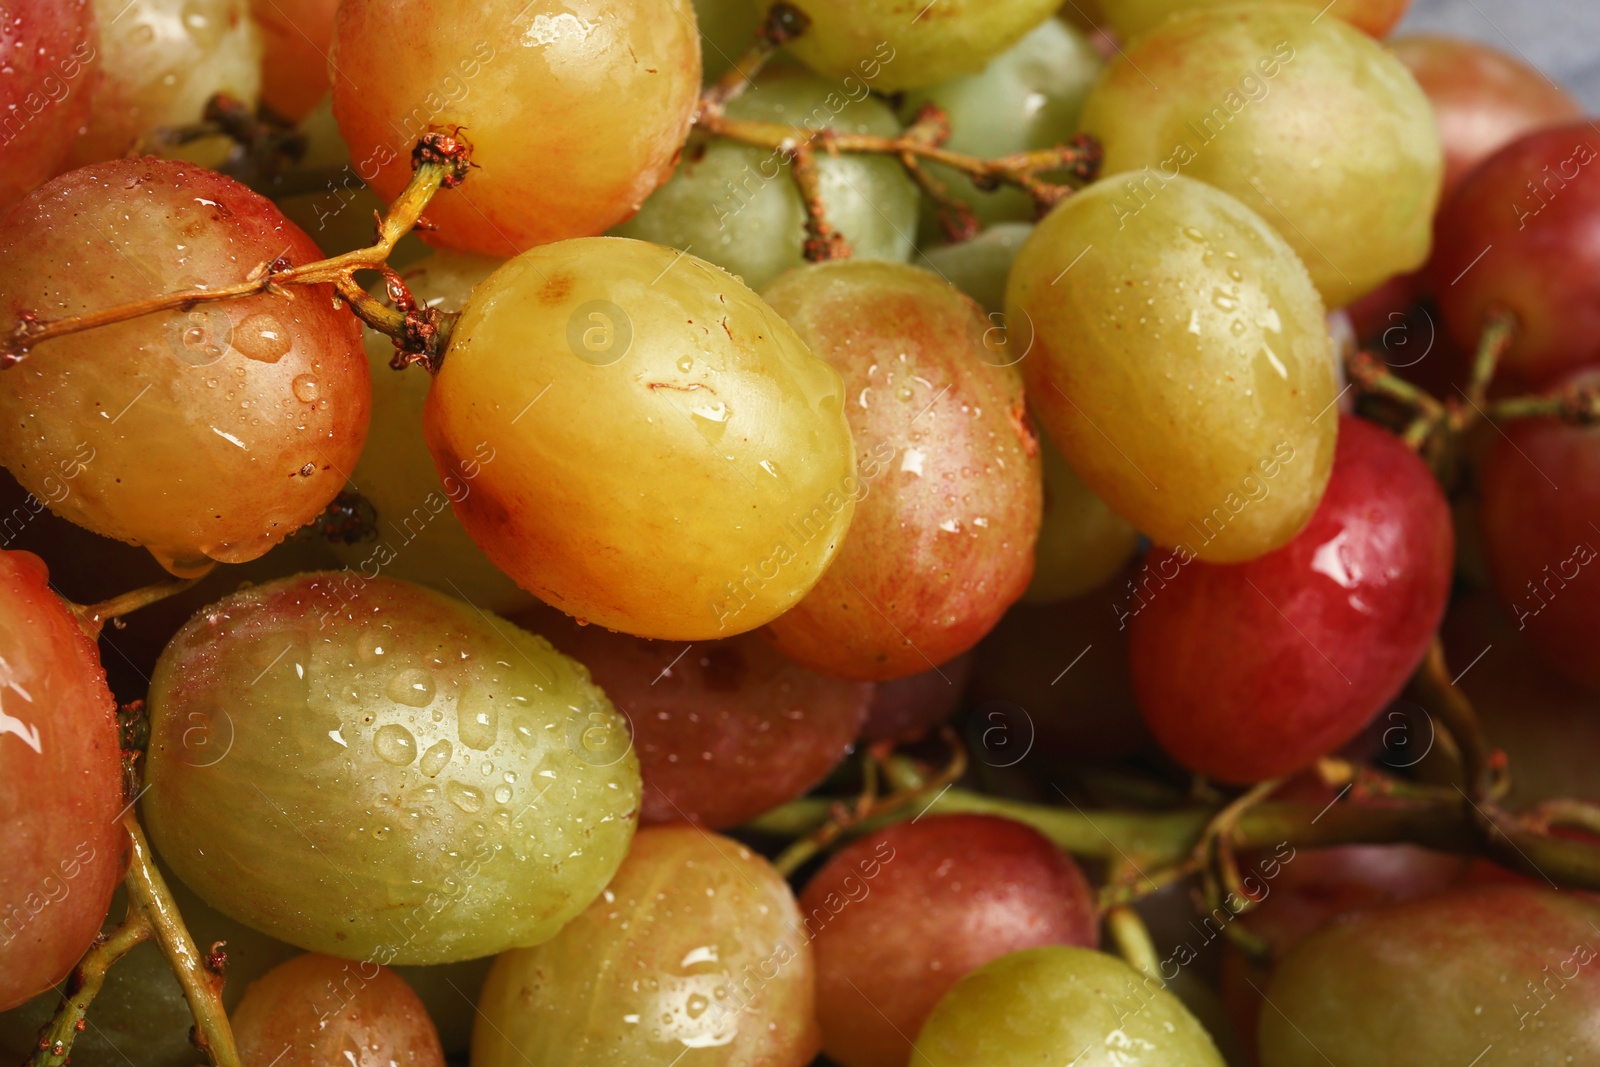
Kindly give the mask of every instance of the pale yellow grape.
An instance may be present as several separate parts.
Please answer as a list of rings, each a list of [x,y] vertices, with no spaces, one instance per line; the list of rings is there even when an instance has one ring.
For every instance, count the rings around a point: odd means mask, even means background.
[[[419,367],[396,372],[389,365],[395,351],[388,337],[367,329],[365,337],[373,382],[373,415],[362,457],[351,474],[350,485],[376,509],[377,538],[350,544],[336,543],[333,548],[343,564],[363,575],[381,574],[426,585],[493,612],[507,614],[530,607],[534,599],[492,564],[464,530],[450,505],[473,493],[478,469],[498,458],[487,443],[469,457],[474,463],[441,479],[423,436],[423,411],[432,378]],[[473,286],[493,272],[502,260],[442,249],[404,272],[404,280],[418,303],[453,313],[466,305]]]
[[[1140,536],[1137,530],[1099,498],[1072,469],[1048,438],[1041,435],[1040,445],[1045,487],[1043,519],[1035,551],[1034,576],[1022,599],[1032,602],[1053,602],[1081,596],[1107,582],[1134,556]]]
[[[968,974],[942,997],[918,1035],[910,1062],[927,1067],[1214,1067],[1225,1066],[1208,1033],[1175,996],[1113,956],[1080,947],[1052,946],[1010,953]]]
[[[787,48],[818,73],[840,78],[853,75],[867,80],[875,90],[886,92],[927,87],[981,70],[986,63],[1054,13],[1061,0],[870,0],[791,0],[811,21],[808,30]],[[747,0],[756,10],[767,11],[771,0]]]
[[[1251,559],[1287,543],[1310,518],[1330,474],[1336,431],[1334,359],[1321,301],[1293,251],[1258,215],[1225,193],[1182,176],[1170,181],[1136,214],[1122,210],[1128,177],[1114,175],[1068,198],[1039,225],[1014,264],[1007,295],[1009,345],[1032,344],[1021,363],[1030,403],[1064,456],[1088,487],[1131,523],[1156,541],[1220,563]]]
[[[803,1067],[817,1053],[812,945],[790,888],[770,863],[738,842],[689,826],[650,828],[638,833],[626,861],[599,899],[552,940],[536,948],[503,953],[491,971],[479,999],[471,1063],[479,1067],[663,1067],[675,1063],[712,1067]]]
[[[1213,7],[1238,1],[1234,0],[1098,0],[1106,20],[1123,40],[1127,41],[1157,26],[1167,17],[1178,12]],[[1336,16],[1358,27],[1374,37],[1383,37],[1401,19],[1412,0],[1275,0],[1310,8],[1312,12]]]
[[[93,94],[89,125],[73,146],[69,161],[71,167],[122,156],[139,140],[159,128],[198,123],[209,98],[223,91],[253,109],[260,94],[262,39],[245,0],[94,0],[100,33],[101,78]]]
[[[1374,40],[1337,18],[1319,18],[1310,7],[1236,3],[1176,14],[1136,42],[1108,68],[1083,109],[1082,126],[1105,144],[1104,175],[1138,171],[1136,186],[1121,198],[1121,213],[1135,213],[1176,174],[1202,180],[1238,197],[1275,227],[1300,256],[1329,307],[1343,307],[1394,276],[1420,267],[1427,257],[1443,171],[1442,148],[1428,100],[1406,67]]]
[[[948,114],[952,133],[944,147],[981,158],[995,158],[1023,151],[1048,148],[1068,142],[1077,130],[1081,108],[1104,62],[1084,34],[1055,19],[1048,19],[1009,49],[993,59],[983,71],[909,95],[900,109],[902,117],[910,123],[924,103],[934,103]],[[927,170],[946,184],[951,194],[971,207],[985,227],[1003,221],[1033,221],[1036,214],[1032,198],[1015,186],[1005,185],[993,191],[980,191],[965,174],[931,163]]]
[[[574,617],[638,636],[689,641],[733,635],[765,624],[802,599],[837,552],[854,511],[855,462],[838,373],[810,353],[788,325],[740,281],[692,255],[625,238],[589,238],[540,247],[513,259],[477,287],[456,329],[425,409],[428,443],[441,470],[460,470],[481,443],[495,451],[455,510],[472,538],[523,588]]]

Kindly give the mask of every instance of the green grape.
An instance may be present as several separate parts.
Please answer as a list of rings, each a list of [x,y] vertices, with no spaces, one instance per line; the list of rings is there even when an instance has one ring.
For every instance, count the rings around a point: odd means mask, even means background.
[[[666,827],[640,830],[625,862],[600,899],[544,946],[505,952],[492,968],[480,998],[471,1059],[472,1067],[639,1067],[680,1063],[694,1067],[802,1067],[817,1053],[819,1038],[814,1013],[814,966],[811,945],[789,886],[767,861],[735,841],[696,828]]]
[[[1107,70],[1085,104],[1081,125],[1105,144],[1104,175],[1133,172],[1115,211],[1128,218],[1162,197],[1177,174],[1205,181],[1239,198],[1276,227],[1305,263],[1329,307],[1340,308],[1426,261],[1443,174],[1442,147],[1427,98],[1404,65],[1374,40],[1337,18],[1319,18],[1313,9],[1289,5],[1239,4],[1176,14],[1129,47]]]
[[[445,472],[479,461],[472,492],[454,505],[469,534],[518,585],[571,616],[637,636],[691,641],[751,631],[799,602],[834,557],[853,514],[858,481],[839,374],[811,354],[779,316],[736,278],[693,256],[631,239],[593,238],[543,246],[513,259],[477,287],[458,325],[428,399],[424,424],[435,462]],[[479,445],[493,450],[492,463],[475,459]]]
[[[377,539],[333,546],[344,566],[368,578],[380,574],[426,585],[496,613],[508,614],[531,606],[534,599],[490,563],[456,518],[451,504],[472,494],[478,465],[494,462],[494,451],[487,448],[441,480],[422,433],[423,410],[432,379],[416,369],[397,372],[389,366],[395,350],[389,338],[370,330],[365,334],[373,382],[373,415],[363,453],[350,478],[350,486],[375,508]],[[466,304],[473,286],[493,272],[502,261],[443,249],[404,273],[406,284],[419,303],[456,313]]]
[[[787,47],[816,72],[836,78],[859,76],[881,92],[923,88],[975,72],[1053,14],[1061,0],[912,0],[791,0],[811,20],[807,31]],[[757,11],[766,11],[771,0],[747,0]]]
[[[1330,475],[1337,429],[1335,364],[1320,299],[1290,246],[1247,206],[1209,185],[1177,176],[1136,213],[1124,210],[1126,177],[1103,180],[1065,200],[1036,229],[1014,264],[1007,299],[1008,345],[1025,345],[1018,330],[1030,332],[1022,367],[1030,402],[1062,455],[1092,491],[1149,537],[1189,555],[1221,563],[1252,559],[1288,542],[1309,521]]]
[[[1110,580],[1135,554],[1139,539],[1138,531],[1100,499],[1081,479],[1046,436],[1040,440],[1045,490],[1043,519],[1035,551],[1035,570],[1024,600],[1037,603],[1060,601],[1079,597]]]
[[[549,938],[592,900],[619,865],[634,827],[642,784],[623,722],[583,669],[532,635],[456,600],[391,579],[364,580],[347,573],[298,576],[242,591],[199,613],[173,640],[157,664],[150,690],[151,721],[144,814],[152,839],[183,879],[218,910],[302,948],[378,963],[436,963],[470,959]]]
[[[928,249],[920,253],[918,265],[936,273],[964,292],[990,313],[990,321],[1002,327],[1005,291],[1012,264],[1034,227],[1030,223],[1003,222],[987,228],[971,240]],[[989,344],[1002,346],[1007,339],[1003,328],[989,332]]]
[[[900,112],[909,123],[924,103],[933,103],[948,113],[952,133],[943,147],[982,158],[995,158],[1022,151],[1049,148],[1067,142],[1077,130],[1080,110],[1103,64],[1099,54],[1082,33],[1055,19],[1048,19],[978,73],[909,95]],[[926,167],[958,199],[968,204],[985,227],[1004,221],[1032,221],[1036,214],[1032,197],[1012,185],[989,192],[980,191],[967,176],[935,163]]]
[[[1177,12],[1229,4],[1238,0],[1098,0],[1106,19],[1124,41],[1130,40],[1158,25],[1167,17]],[[1274,2],[1297,4],[1313,11],[1335,15],[1377,38],[1383,38],[1404,15],[1412,0],[1274,0]]]
[[[701,36],[703,76],[706,83],[711,83],[731,67],[756,42],[756,35],[764,17],[764,11],[757,11],[745,0],[692,0]]]
[[[913,1062],[930,1067],[1034,1067],[1045,1064],[1078,1067],[1226,1067],[1208,1034],[1182,1004],[1155,979],[1146,978],[1115,957],[1085,948],[1052,946],[1010,953],[968,974],[942,997],[917,1037]]]
[[[804,265],[806,211],[784,153],[719,139],[690,146],[672,179],[648,199],[638,214],[615,230],[615,234],[688,250],[742,278],[751,287],[760,289],[786,270]],[[833,158],[820,151],[815,158],[827,217],[849,243],[855,258],[906,261],[916,226],[919,192],[898,161],[886,156],[846,154]],[[894,137],[901,128],[888,105],[868,95],[868,87],[856,81],[853,89],[791,65],[759,74],[755,84],[727,107],[731,118]]]
[[[447,1057],[456,1061],[464,1060],[469,1050],[475,1015],[474,1006],[495,958],[491,956],[479,959],[432,966],[396,966],[393,971],[407,982],[421,1000],[438,1031],[440,1042]]]

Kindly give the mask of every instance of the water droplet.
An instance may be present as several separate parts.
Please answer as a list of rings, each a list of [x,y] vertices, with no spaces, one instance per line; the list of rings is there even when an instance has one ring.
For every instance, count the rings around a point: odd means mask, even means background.
[[[1183,234],[1198,243],[1205,244],[1206,240],[1204,233],[1196,227],[1189,226],[1182,229]]]
[[[1230,332],[1237,337],[1241,337],[1246,333],[1247,329],[1245,324],[1242,320],[1234,319],[1230,326]]]
[[[403,726],[396,724],[383,725],[374,736],[374,749],[378,756],[387,763],[397,766],[407,766],[416,758],[416,741],[410,731]]]
[[[1213,290],[1212,300],[1213,305],[1222,311],[1231,312],[1239,309],[1240,301],[1236,296],[1218,288]]]
[[[445,794],[452,804],[462,811],[468,813],[475,813],[481,809],[483,802],[483,797],[480,791],[474,788],[455,781],[449,781],[445,787]]]
[[[725,423],[730,415],[730,411],[725,403],[720,400],[712,404],[701,405],[692,409],[694,415],[715,423]]]
[[[386,653],[387,639],[388,635],[381,629],[367,629],[357,639],[357,653],[359,658],[366,663],[373,664],[382,662],[382,658]]]
[[[234,331],[232,343],[246,358],[267,363],[276,363],[289,351],[292,345],[288,332],[276,318],[268,314],[258,313],[250,316]]]
[[[391,699],[411,707],[422,708],[432,703],[436,692],[434,679],[428,672],[420,669],[410,669],[401,672],[393,677],[385,690]]]
[[[900,385],[895,391],[895,395],[901,402],[909,402],[914,397],[914,390],[908,385]]]
[[[677,361],[677,367],[680,372],[687,373],[693,369],[694,361],[691,356],[686,355],[680,357]]]
[[[445,767],[449,763],[453,753],[453,748],[449,740],[441,739],[429,747],[423,754],[419,764],[419,769],[423,775],[429,778],[436,777]]]
[[[458,736],[461,743],[469,748],[481,751],[489,749],[498,736],[499,707],[493,692],[483,686],[471,685],[460,697],[457,707]]]
[[[514,792],[509,786],[503,785],[496,788],[494,793],[494,797],[497,803],[504,804],[509,803]]]
[[[312,404],[316,402],[319,396],[319,387],[315,378],[308,374],[302,374],[295,377],[291,384],[292,391],[296,398],[305,403]]]

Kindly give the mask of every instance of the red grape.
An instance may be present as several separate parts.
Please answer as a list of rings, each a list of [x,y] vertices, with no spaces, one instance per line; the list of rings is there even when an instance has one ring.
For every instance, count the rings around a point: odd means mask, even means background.
[[[90,90],[98,77],[97,32],[92,0],[10,0],[0,12],[0,63],[5,75],[0,81],[0,211],[58,172],[88,111]]]
[[[1595,655],[1600,633],[1600,528],[1600,428],[1575,426],[1553,420],[1523,420],[1507,427],[1488,452],[1481,469],[1481,517],[1486,548],[1497,591],[1536,654],[1562,675],[1588,688],[1600,690],[1600,656]]]
[[[973,668],[974,654],[969,652],[934,669],[877,685],[860,736],[865,741],[884,739],[913,739],[950,718],[959,706]]]
[[[263,45],[261,94],[263,103],[283,117],[297,122],[305,117],[329,91],[329,77],[338,75],[328,64],[338,0],[251,0],[252,15],[262,31]]]
[[[1436,223],[1436,244],[1428,275],[1447,327],[1461,345],[1474,347],[1490,313],[1506,307],[1517,317],[1517,334],[1503,360],[1504,367],[1526,381],[1540,383],[1600,357],[1600,136],[1587,121],[1529,134],[1500,149],[1471,173],[1441,210]]]
[[[1163,552],[1150,565],[1156,576],[1131,604],[1130,657],[1141,711],[1164,748],[1189,769],[1232,783],[1257,781],[1299,770],[1349,740],[1398,692],[1423,654],[1444,611],[1453,567],[1454,539],[1448,504],[1429,470],[1396,437],[1364,420],[1342,417],[1330,486],[1307,528],[1285,547],[1244,565],[1214,565]]]
[[[970,970],[1020,949],[1057,944],[1094,947],[1098,924],[1089,887],[1074,861],[1034,829],[999,817],[957,814],[897,824],[841,849],[808,883],[799,901],[806,931],[814,940],[817,964],[817,1007],[826,1055],[847,1067],[904,1067],[910,1055],[910,1043],[941,996]]]
[[[64,977],[97,935],[124,866],[125,837],[117,820],[124,805],[116,709],[93,645],[51,589],[43,562],[29,553],[0,551],[0,835],[4,841],[4,862],[0,864],[0,1011],[20,1004]]]
[[[644,825],[689,822],[717,829],[734,826],[807,792],[848,754],[863,722],[873,686],[829,678],[789,661],[755,634],[689,645],[649,640],[578,624],[551,608],[522,615],[518,621],[588,668],[595,682],[630,720],[644,784],[640,820]]]

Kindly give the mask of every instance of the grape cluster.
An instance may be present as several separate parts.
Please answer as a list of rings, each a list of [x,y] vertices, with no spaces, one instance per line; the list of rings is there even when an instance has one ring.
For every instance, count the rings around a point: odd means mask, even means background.
[[[0,735],[0,1057],[41,1065],[444,1067],[944,1067],[1091,1064],[1173,1067],[1600,1062],[1600,788],[1592,771],[1600,630],[1600,137],[1575,100],[1516,57],[1450,37],[1389,37],[1407,0],[779,0],[3,0],[0,13]]]

